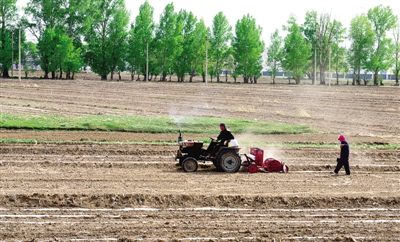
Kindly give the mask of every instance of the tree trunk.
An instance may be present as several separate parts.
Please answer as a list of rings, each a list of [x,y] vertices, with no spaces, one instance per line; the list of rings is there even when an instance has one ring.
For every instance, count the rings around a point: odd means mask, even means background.
[[[320,83],[321,85],[325,85],[325,66],[322,64],[320,64]]]
[[[107,75],[101,75],[101,80],[107,80]]]
[[[378,77],[379,71],[380,70],[376,69],[374,75],[374,85],[377,86],[379,85],[378,81]]]
[[[110,77],[111,82],[113,79],[114,71],[111,71],[110,75],[111,73]]]
[[[338,69],[336,69],[336,77],[337,85],[339,85],[339,76]]]
[[[367,77],[367,72],[365,72],[364,75],[364,85],[367,86],[368,80],[367,82],[367,78],[366,75]]]
[[[4,67],[3,72],[3,77],[6,78],[10,78],[9,71],[8,73],[8,68],[6,67]]]
[[[44,77],[42,78],[46,79],[50,78],[48,76],[49,72],[48,69],[45,69],[44,72]]]
[[[217,61],[215,69],[216,72],[217,82],[220,82],[220,75],[218,71],[218,64],[219,64]]]

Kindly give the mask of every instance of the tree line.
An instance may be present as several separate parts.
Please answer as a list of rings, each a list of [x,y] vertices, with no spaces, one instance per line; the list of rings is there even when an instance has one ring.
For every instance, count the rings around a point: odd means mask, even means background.
[[[271,36],[270,45],[266,47],[262,37],[262,29],[251,15],[247,14],[237,21],[234,32],[223,12],[219,12],[213,19],[212,26],[208,28],[203,21],[184,9],[176,11],[173,3],[167,4],[160,16],[158,24],[154,20],[154,9],[147,0],[140,6],[138,14],[130,24],[130,15],[125,6],[124,0],[30,0],[24,10],[24,15],[19,18],[15,0],[0,0],[0,9],[2,16],[0,39],[0,56],[1,76],[10,77],[11,66],[18,63],[18,34],[21,29],[21,62],[27,76],[32,66],[39,65],[44,72],[44,78],[60,78],[73,79],[75,74],[84,66],[88,66],[105,81],[109,77],[113,80],[117,74],[121,80],[121,71],[130,71],[132,80],[150,80],[169,81],[173,75],[177,77],[179,82],[192,81],[194,76],[201,76],[204,82],[207,74],[218,82],[223,81],[223,72],[227,81],[228,71],[235,81],[241,77],[245,83],[256,83],[263,68],[263,53],[268,52],[266,64],[274,82],[276,73],[281,70],[291,74],[298,84],[305,75],[317,82],[316,74],[318,69],[320,84],[325,84],[325,71],[331,65],[337,74],[352,71],[354,75],[353,85],[360,84],[361,71],[374,73],[374,84],[379,86],[379,73],[392,67],[398,85],[399,21],[390,8],[380,5],[352,19],[349,31],[328,14],[319,14],[315,11],[306,12],[305,22],[301,25],[296,22],[296,18],[291,15],[283,29],[287,34],[282,38],[277,29]],[[26,41],[26,32],[35,37],[35,41]],[[348,48],[342,44],[347,37],[351,44]],[[393,34],[393,40],[387,36],[391,30]]]
[[[318,70],[320,84],[325,84],[326,72],[327,68],[332,69],[339,83],[339,74],[346,74],[350,72],[354,75],[352,85],[361,85],[362,80],[367,85],[366,73],[373,73],[373,85],[382,85],[382,79],[380,73],[391,69],[396,81],[396,85],[400,85],[398,81],[400,68],[399,64],[400,42],[400,24],[398,18],[388,6],[380,5],[368,10],[368,14],[361,14],[352,18],[348,32],[343,26],[342,23],[332,18],[330,14],[319,14],[315,11],[307,11],[303,25],[297,24],[295,16],[290,16],[287,25],[283,26],[283,30],[287,32],[286,38],[281,37],[278,29],[271,35],[270,44],[267,48],[268,53],[267,62],[268,70],[271,74],[274,83],[279,69],[291,73],[297,84],[306,75],[313,80],[313,85],[317,80],[317,68]],[[349,46],[342,46],[346,39],[350,42]],[[364,80],[361,79],[361,72],[364,72]]]

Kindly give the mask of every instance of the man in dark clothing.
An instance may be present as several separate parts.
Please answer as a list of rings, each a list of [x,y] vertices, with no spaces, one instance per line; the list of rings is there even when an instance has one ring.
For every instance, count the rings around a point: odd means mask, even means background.
[[[229,141],[232,139],[234,139],[234,137],[231,132],[227,129],[225,124],[224,123],[220,123],[220,129],[221,131],[218,137],[217,138],[217,142],[218,140],[220,141],[219,143],[222,147],[223,145],[227,146]]]
[[[344,166],[346,174],[346,175],[350,175],[349,156],[350,152],[350,148],[348,143],[343,135],[339,135],[338,139],[341,143],[340,147],[341,151],[340,154],[340,158],[337,158],[337,165],[334,171],[334,174],[337,175],[340,169]]]
[[[221,146],[227,146],[229,141],[232,139],[234,139],[234,137],[231,132],[227,129],[225,124],[224,123],[220,123],[220,133],[214,142],[212,142],[208,148],[208,151],[212,151],[213,152],[209,155],[213,156],[217,153]]]

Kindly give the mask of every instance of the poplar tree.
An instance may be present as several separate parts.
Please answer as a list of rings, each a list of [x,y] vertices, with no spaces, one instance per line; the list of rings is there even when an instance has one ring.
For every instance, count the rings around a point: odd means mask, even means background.
[[[266,62],[267,66],[267,70],[271,75],[272,81],[273,79],[273,84],[275,84],[275,78],[279,71],[281,66],[282,52],[283,45],[283,40],[281,36],[279,36],[279,31],[277,30],[272,34],[271,34],[269,47],[267,49],[267,60]]]
[[[372,26],[365,14],[360,14],[362,15],[358,15],[351,20],[350,27],[348,34],[348,38],[351,44],[348,51],[348,61],[352,71],[353,71],[353,80],[352,85],[356,84],[360,85],[361,79],[361,70],[363,69],[368,70],[367,62],[372,54],[373,50],[373,45],[375,41],[375,35]]]
[[[256,24],[256,22],[254,18],[248,14],[242,17],[242,19],[237,21],[235,28],[235,35],[232,42],[233,52],[233,56],[237,65],[235,69],[237,74],[242,76],[245,84],[251,82],[257,83],[257,78],[261,76],[262,64],[262,54],[265,49],[265,45],[261,38],[262,32],[262,28]]]
[[[378,76],[380,71],[386,70],[392,66],[394,62],[393,56],[394,46],[391,39],[386,37],[388,31],[395,27],[397,18],[393,13],[391,8],[389,6],[385,7],[382,5],[381,5],[369,10],[367,16],[371,22],[375,33],[375,39],[374,50],[371,56],[370,60],[368,64],[369,68],[374,72],[374,85],[382,84],[381,80]]]
[[[227,19],[225,15],[220,11],[213,19],[213,23],[211,31],[210,42],[210,58],[214,63],[214,71],[217,78],[217,82],[220,82],[220,74],[222,70],[221,68],[229,55],[228,51],[230,43],[232,39],[232,28]]]
[[[283,27],[288,33],[284,40],[284,49],[283,53],[282,66],[284,70],[290,73],[295,80],[298,85],[301,79],[305,76],[306,71],[309,65],[311,53],[311,44],[305,40],[302,34],[300,27],[296,22],[295,16],[291,16],[288,21],[288,26]]]
[[[395,28],[393,28],[393,38],[395,49],[394,54],[395,64],[393,72],[395,76],[395,81],[396,81],[395,85],[397,86],[399,85],[399,81],[400,63],[399,65],[400,57],[400,23],[398,19]]]
[[[174,12],[174,7],[173,3],[169,3],[171,4],[167,4],[163,12],[160,17],[159,23],[155,31],[155,36],[154,45],[157,50],[156,56],[157,58],[157,63],[160,69],[161,73],[161,80],[166,82],[166,76],[170,73],[180,49],[179,43],[182,36],[177,36],[176,30],[177,26],[177,13]]]
[[[154,37],[155,24],[153,18],[154,8],[150,5],[148,1],[146,0],[145,3],[140,6],[138,16],[136,16],[135,21],[133,32],[134,37],[131,42],[130,40],[129,47],[131,50],[133,47],[132,53],[130,53],[130,57],[133,61],[133,65],[136,70],[141,74],[145,76],[144,80],[148,80],[148,77],[146,75],[146,68],[147,48],[147,44],[151,45],[153,41]],[[139,74],[138,77],[139,80]]]
[[[90,14],[91,18],[89,30],[85,37],[85,41],[88,43],[86,56],[86,60],[91,67],[93,71],[101,76],[101,80],[107,80],[107,75],[114,72],[124,57],[124,42],[126,41],[127,31],[127,27],[129,23],[129,16],[125,6],[124,0],[92,0]],[[111,80],[113,77],[111,74]]]
[[[193,14],[192,12],[188,12],[185,10],[181,10],[179,13],[179,20],[183,22],[182,29],[182,33],[181,52],[176,61],[178,67],[177,70],[178,79],[184,82],[184,75],[189,72],[190,78],[189,82],[192,82],[192,79],[195,74],[196,65],[197,61],[197,57],[196,56],[197,52],[196,48],[200,47],[196,41],[196,32],[195,34],[197,18]]]
[[[3,77],[10,77],[9,70],[12,64],[12,54],[19,48],[12,49],[12,32],[14,34],[14,39],[18,39],[18,33],[16,36],[15,33],[19,32],[13,30],[18,28],[15,26],[17,17],[18,17],[16,4],[17,0],[0,0],[0,13],[1,17],[0,34],[0,67]]]

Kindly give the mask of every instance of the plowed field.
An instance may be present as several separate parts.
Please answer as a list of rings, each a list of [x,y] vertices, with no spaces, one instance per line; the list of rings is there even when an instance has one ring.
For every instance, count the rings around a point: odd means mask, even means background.
[[[290,167],[289,173],[248,173],[245,168],[234,174],[217,172],[211,162],[202,164],[196,173],[184,173],[173,158],[179,146],[139,144],[154,141],[175,142],[178,134],[145,134],[125,132],[91,132],[0,130],[0,138],[25,139],[37,139],[39,143],[0,143],[0,241],[7,241],[400,241],[400,155],[397,147],[400,143],[400,89],[396,87],[374,87],[290,85],[250,84],[151,82],[128,82],[44,80],[0,80],[0,107],[2,113],[57,114],[69,116],[90,115],[125,115],[180,118],[187,116],[219,117],[229,126],[229,118],[246,118],[254,120],[308,125],[321,132],[317,134],[266,135],[234,134],[239,143],[257,142],[265,153],[264,157],[274,157]],[[339,151],[337,137],[340,133],[345,135],[352,146],[350,161],[352,174],[347,177],[341,169],[339,176],[331,176]],[[182,134],[184,139],[199,139],[218,134],[205,135]],[[240,154],[248,153],[250,147],[241,146]]]

